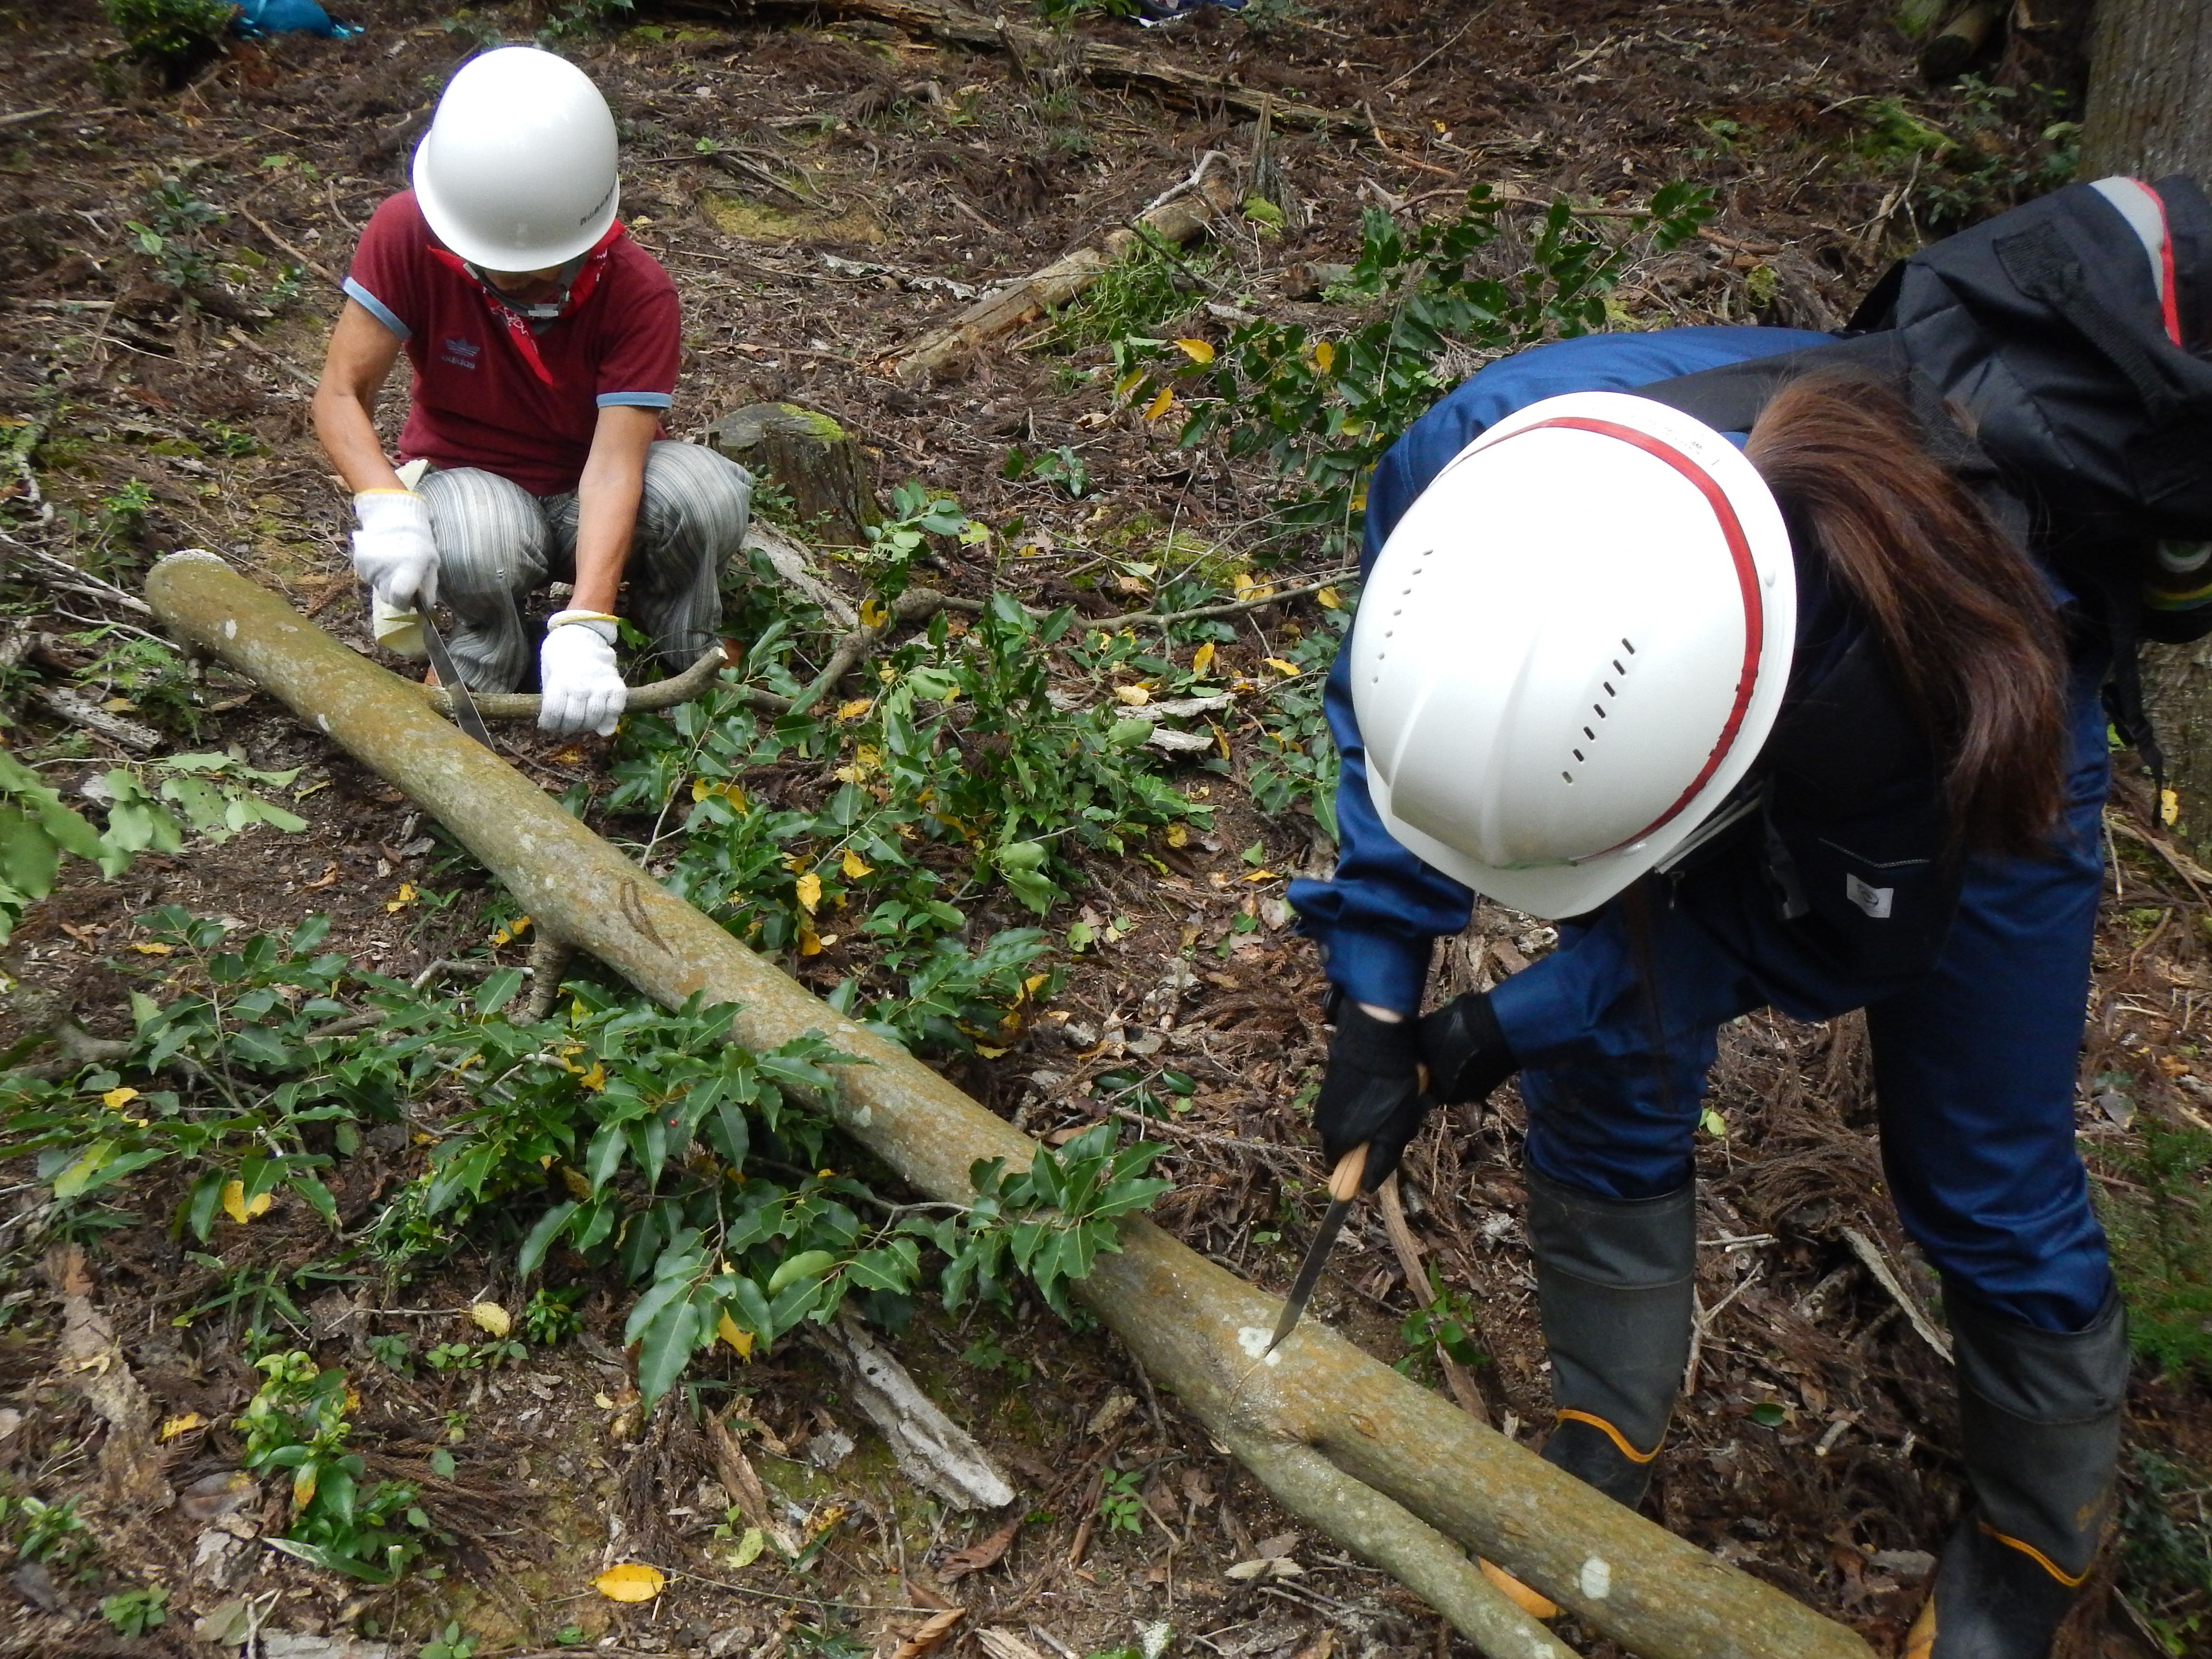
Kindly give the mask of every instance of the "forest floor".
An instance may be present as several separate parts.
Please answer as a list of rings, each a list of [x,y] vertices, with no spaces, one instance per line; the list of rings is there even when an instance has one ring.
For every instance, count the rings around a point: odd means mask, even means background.
[[[1358,312],[1310,270],[1358,252],[1363,208],[1410,227],[1486,183],[1517,201],[1482,254],[1509,276],[1530,255],[1547,203],[1563,196],[1626,251],[1607,325],[1840,325],[1889,258],[2059,179],[2079,40],[2059,27],[2014,33],[1966,85],[1931,89],[1876,0],[1776,7],[1703,0],[1255,0],[1158,30],[1079,9],[1085,39],[1235,78],[1318,126],[895,27],[896,7],[372,3],[349,40],[288,37],[226,53],[167,86],[124,55],[91,2],[0,7],[1,682],[9,749],[74,799],[117,768],[150,779],[178,752],[293,776],[256,787],[306,826],[154,849],[112,881],[75,864],[8,945],[9,1059],[89,1100],[151,1073],[57,1062],[40,1035],[70,1021],[95,1041],[201,988],[208,955],[149,928],[161,907],[289,938],[311,915],[354,971],[465,998],[500,965],[521,967],[515,906],[398,793],[223,671],[188,668],[125,601],[161,554],[204,547],[282,592],[340,638],[372,651],[341,493],[313,441],[307,399],[354,238],[401,186],[435,95],[483,43],[555,33],[625,125],[624,216],[683,293],[684,374],[669,427],[700,439],[730,410],[787,399],[825,412],[860,439],[880,486],[957,497],[968,537],[918,544],[927,582],[957,597],[1006,592],[1094,617],[1143,607],[1170,589],[1246,608],[1133,657],[1079,623],[1049,657],[1055,685],[1141,708],[1154,690],[1229,694],[1210,749],[1150,758],[1185,804],[1123,849],[1076,851],[1030,973],[1042,988],[993,1030],[963,1016],[932,1059],[972,1095],[1048,1139],[1133,1118],[1168,1147],[1157,1218],[1194,1248],[1281,1291],[1318,1214],[1319,972],[1286,921],[1285,883],[1328,866],[1312,691],[1344,617],[1346,555],[1278,518],[1264,461],[1184,446],[1118,392],[1117,340],[1225,344],[1243,318],[1328,331]],[[435,1248],[390,1252],[379,1205],[420,1188],[436,1114],[411,1110],[336,1141],[337,1224],[279,1193],[268,1211],[185,1219],[188,1158],[60,1204],[57,1169],[15,1158],[0,1192],[0,1653],[889,1655],[936,1610],[967,1609],[922,1640],[995,1659],[1143,1651],[1272,1659],[1468,1651],[1393,1582],[1288,1522],[1107,1336],[1017,1296],[1013,1316],[925,1304],[893,1340],[927,1390],[981,1439],[1020,1492],[1001,1514],[959,1513],[908,1485],[802,1331],[745,1360],[702,1352],[687,1389],[642,1418],[623,1273],[564,1271],[580,1328],[495,1351],[471,1309],[523,1310],[513,1215],[452,1216]],[[1863,1020],[1804,1025],[1759,1013],[1725,1032],[1700,1150],[1703,1311],[1688,1395],[1646,1511],[1688,1538],[1895,1650],[1961,1501],[1936,1285],[1884,1198]],[[2130,1399],[2126,1524],[2099,1571],[2067,1654],[2212,1652],[2212,882],[2149,812],[2148,785],[2118,788],[2080,1109],[2081,1143],[2153,1344]],[[1520,1106],[1441,1112],[1411,1153],[1404,1188],[1417,1252],[1444,1291],[1443,1318],[1417,1319],[1402,1255],[1356,1216],[1315,1315],[1435,1382],[1441,1329],[1495,1427],[1539,1445],[1551,1416],[1520,1217]],[[263,1354],[299,1350],[348,1378],[355,1445],[445,1539],[391,1587],[359,1584],[263,1547],[292,1517],[288,1482],[230,1483]],[[884,365],[960,307],[1123,224],[1217,149],[1241,201],[1184,253],[986,350],[963,373],[908,386]],[[657,873],[680,872],[683,814],[720,787],[668,724],[635,721],[611,743],[501,726],[501,751]],[[828,908],[719,911],[812,988],[897,997],[873,945]],[[1550,929],[1491,906],[1443,953],[1439,992],[1486,984],[1541,954]],[[693,1413],[734,1425],[772,1503],[814,1545],[797,1565],[761,1551]],[[64,1356],[102,1320],[159,1431],[115,1456],[98,1390]],[[1688,178],[1714,191],[1715,215],[1678,247],[1637,242],[1627,211]],[[813,811],[835,787],[828,744],[726,780],[781,806]],[[802,682],[835,635],[786,596],[732,587],[732,631],[793,617]],[[1037,922],[987,871],[956,881],[963,939]],[[49,693],[74,687],[160,739],[150,748],[56,712]],[[657,1598],[607,1599],[592,1579],[611,1563],[650,1561],[668,1577]],[[166,1591],[166,1622],[132,1633],[130,1597]],[[856,604],[871,567],[823,555]]]

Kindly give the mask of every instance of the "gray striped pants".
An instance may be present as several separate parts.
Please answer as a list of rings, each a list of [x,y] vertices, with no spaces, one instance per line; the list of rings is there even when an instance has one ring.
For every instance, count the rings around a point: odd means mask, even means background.
[[[537,497],[508,479],[478,468],[428,471],[416,487],[428,506],[439,558],[438,595],[456,618],[447,642],[457,669],[471,690],[514,690],[536,667],[537,635],[525,625],[520,607],[526,596],[551,580],[573,581],[579,501],[574,492]],[[678,441],[657,441],[648,449],[635,531],[625,572],[625,612],[647,633],[666,672],[677,672],[696,660],[720,636],[721,571],[739,551],[749,521],[752,479],[745,469],[710,448]]]

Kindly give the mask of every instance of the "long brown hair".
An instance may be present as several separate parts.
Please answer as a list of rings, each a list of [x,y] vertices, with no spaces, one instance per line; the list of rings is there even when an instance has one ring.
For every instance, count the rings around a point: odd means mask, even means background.
[[[2037,571],[1946,469],[1924,449],[1908,410],[1886,388],[1848,376],[1808,376],[1786,386],[1767,404],[1750,432],[1747,450],[1797,533],[1813,538],[1839,586],[1866,611],[1942,764],[1954,841],[1970,850],[2028,854],[2045,851],[2061,805],[2064,747],[2065,652],[2051,599]]]

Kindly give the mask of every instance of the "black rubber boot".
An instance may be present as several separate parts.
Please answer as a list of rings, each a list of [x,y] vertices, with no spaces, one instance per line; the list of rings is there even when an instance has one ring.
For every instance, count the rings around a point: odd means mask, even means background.
[[[1931,1592],[1907,1640],[1906,1659],[2045,1659],[2094,1559],[2110,1516],[2128,1371],[2124,1316],[2116,1294],[2087,1329],[2072,1334],[2046,1332],[1994,1313],[1952,1290],[1946,1296],[1960,1385],[1961,1452],[1975,1488],[1978,1510],[1961,1523],[1943,1552]]]
[[[1557,1421],[1542,1455],[1548,1461],[1632,1509],[1642,1500],[1683,1378],[1692,1328],[1696,1233],[1694,1183],[1651,1200],[1611,1200],[1547,1179],[1532,1169],[1528,1171],[1528,1231],[1535,1261],[1540,1317],[1549,1357]]]

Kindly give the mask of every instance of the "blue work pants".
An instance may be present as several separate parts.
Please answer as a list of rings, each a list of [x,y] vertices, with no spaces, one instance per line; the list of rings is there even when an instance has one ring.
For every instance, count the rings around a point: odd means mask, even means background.
[[[1563,927],[1558,950],[1497,988],[1492,1006],[1516,1058],[1528,1117],[1527,1157],[1547,1177],[1616,1200],[1650,1199],[1686,1182],[1720,1025],[1764,1005],[1814,1021],[1864,1006],[1869,1015],[1884,1167],[1904,1226],[1947,1279],[1990,1308],[2047,1330],[2078,1331],[2094,1321],[2112,1287],[2106,1251],[2075,1144],[2074,1100],[2101,873],[2101,813],[2109,780],[2105,720],[2092,675],[2077,676],[2070,719],[2074,750],[2063,823],[2048,858],[1977,856],[1967,860],[1957,915],[1936,966],[1907,983],[1873,986],[1818,968],[1771,907],[1761,906],[1767,939],[1742,938],[1747,906],[1734,914],[1731,949],[1661,878],[1648,878],[1581,925]]]

